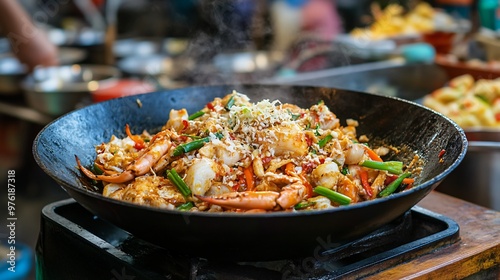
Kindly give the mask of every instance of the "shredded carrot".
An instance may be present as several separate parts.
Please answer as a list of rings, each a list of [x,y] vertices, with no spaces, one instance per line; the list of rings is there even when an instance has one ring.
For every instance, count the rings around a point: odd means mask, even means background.
[[[396,179],[397,179],[398,176],[394,175],[390,175],[388,176],[387,177],[385,183],[387,185],[389,184]],[[415,179],[413,178],[405,178],[404,180],[403,178],[402,184],[412,185],[414,183]]]
[[[255,187],[255,182],[253,176],[254,174],[252,165],[247,166],[249,167],[244,168],[244,174],[245,180],[247,187],[247,191],[253,191]]]
[[[406,178],[404,179],[403,179],[402,183],[405,184],[413,184],[414,182],[414,178]]]
[[[376,153],[370,148],[366,146],[365,145],[365,150],[366,150],[370,159],[376,161],[382,162],[383,161],[380,156]]]
[[[137,135],[133,135],[130,130],[130,128],[128,124],[126,124],[125,130],[128,137],[132,139],[135,143],[135,148],[139,150],[145,148],[145,144],[144,140]]]
[[[373,191],[368,181],[368,174],[367,170],[363,168],[359,168],[358,171],[362,185],[367,195],[371,198],[373,195]]]

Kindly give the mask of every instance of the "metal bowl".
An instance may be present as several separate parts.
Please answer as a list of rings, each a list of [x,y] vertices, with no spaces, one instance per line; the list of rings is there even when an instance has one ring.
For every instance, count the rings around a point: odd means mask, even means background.
[[[27,69],[24,65],[19,62],[19,60],[9,53],[4,54],[0,55],[0,95],[11,95],[18,94],[20,91],[19,85],[22,80],[26,75]]]
[[[183,87],[184,85],[183,81],[194,68],[195,64],[192,58],[184,56],[173,56],[161,54],[156,54],[152,55],[140,56],[141,55],[131,56],[118,61],[117,66],[125,75],[130,77],[149,80],[155,83],[158,88],[174,88]]]
[[[179,55],[186,50],[188,43],[188,39],[178,38],[124,38],[114,42],[113,49],[114,55],[119,58],[123,58],[133,56],[147,56],[164,53],[173,56]]]
[[[226,53],[216,55],[213,60],[215,65],[220,71],[230,73],[252,73],[272,70],[282,63],[285,57],[284,53],[280,52],[273,52],[257,51],[255,52],[248,52]]]
[[[116,57],[121,58],[132,56],[142,56],[151,55],[160,52],[160,40],[154,39],[126,38],[128,39],[121,39],[114,42],[113,47],[113,52]]]
[[[71,65],[54,67],[44,67],[35,69],[32,74],[26,77],[21,84],[27,104],[34,109],[46,114],[54,116],[58,116],[73,110],[82,102],[86,99],[90,99],[90,93],[102,87],[105,87],[115,83],[120,76],[119,70],[112,66],[98,65],[81,65],[75,64]]]
[[[466,129],[465,131],[469,144],[467,152],[461,164],[438,186],[437,190],[444,193],[466,200],[485,207],[500,211],[500,130],[482,129]]]
[[[21,84],[23,79],[28,75],[28,68],[20,62],[11,52],[7,52],[0,55],[0,95],[11,95],[20,94],[22,91]],[[87,55],[86,51],[81,49],[75,48],[63,47],[58,49],[58,54],[59,64],[64,65],[78,63],[84,60]]]

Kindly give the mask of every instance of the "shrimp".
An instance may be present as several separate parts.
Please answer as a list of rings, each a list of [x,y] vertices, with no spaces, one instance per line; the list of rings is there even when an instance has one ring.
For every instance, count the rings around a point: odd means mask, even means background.
[[[169,119],[166,124],[165,127],[167,129],[172,129],[178,132],[180,132],[186,128],[185,122],[188,120],[188,113],[186,109],[176,110],[172,109],[169,114]]]
[[[306,155],[308,151],[308,147],[306,135],[304,131],[299,127],[294,125],[292,126],[283,126],[278,129],[265,129],[261,131],[257,132],[257,143],[258,143],[265,147],[265,150],[270,150],[274,151],[274,154],[278,156],[280,155],[301,156]]]
[[[325,163],[318,166],[311,173],[313,181],[316,185],[320,185],[330,189],[335,189],[338,183],[341,179],[342,175],[337,164],[333,162]]]
[[[224,207],[231,208],[249,210],[256,209],[269,210],[273,210],[277,208],[289,209],[301,201],[307,198],[307,191],[305,186],[299,183],[293,183],[282,188],[280,192],[272,191],[256,191],[234,192],[227,193],[217,196],[204,196],[196,195],[197,198],[206,202]]]
[[[172,145],[171,139],[172,133],[170,130],[163,130],[154,136],[151,143],[139,157],[129,165],[123,172],[110,175],[96,175],[82,165],[78,157],[75,154],[75,157],[78,167],[83,173],[85,175],[91,179],[114,183],[124,183],[130,181],[136,177],[143,175],[149,172],[153,166],[162,156],[166,154]]]

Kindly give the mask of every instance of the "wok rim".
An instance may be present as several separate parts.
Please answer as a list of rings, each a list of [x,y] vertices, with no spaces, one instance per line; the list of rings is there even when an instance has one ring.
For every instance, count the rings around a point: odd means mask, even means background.
[[[463,160],[468,149],[468,141],[464,129],[448,117],[441,113],[413,101],[393,96],[384,96],[367,92],[358,91],[339,88],[302,85],[294,85],[272,84],[241,83],[237,84],[224,84],[200,85],[168,90],[157,91],[130,96],[126,96],[104,101],[80,108],[64,114],[53,120],[41,129],[33,141],[32,152],[35,160],[39,167],[54,180],[67,192],[66,187],[85,196],[126,207],[137,208],[141,210],[150,211],[166,214],[172,214],[193,217],[191,216],[222,219],[235,217],[247,219],[262,218],[268,219],[280,217],[281,218],[301,216],[313,216],[348,211],[367,207],[371,205],[387,202],[411,195],[416,192],[422,192],[425,188],[429,192],[436,188],[440,182],[454,170]],[[253,87],[257,86],[270,88],[277,87],[304,88],[337,90],[359,94],[364,94],[385,99],[391,99],[424,109],[446,120],[457,132],[460,136],[461,150],[459,154],[447,168],[436,176],[410,189],[381,198],[328,209],[305,211],[286,212],[282,211],[277,212],[255,213],[213,212],[192,212],[173,210],[150,206],[142,205],[106,197],[101,194],[67,183],[58,179],[56,175],[43,163],[37,151],[38,144],[44,133],[48,128],[64,118],[72,114],[76,114],[100,106],[106,106],[111,103],[118,102],[123,99],[130,99],[134,98],[139,99],[143,96],[150,94],[169,92],[173,92],[181,90],[208,88],[231,87]],[[81,204],[76,198],[74,199]]]

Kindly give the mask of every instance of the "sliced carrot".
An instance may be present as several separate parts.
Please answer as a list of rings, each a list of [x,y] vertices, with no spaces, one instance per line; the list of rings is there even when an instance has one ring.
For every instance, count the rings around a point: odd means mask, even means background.
[[[405,184],[413,184],[415,180],[413,179],[415,178],[407,178],[403,179],[402,183]]]
[[[285,167],[285,173],[288,175],[292,175],[294,172],[294,164],[291,162],[290,162],[286,164]]]
[[[389,184],[396,179],[397,179],[398,176],[394,175],[388,175],[384,184],[387,185]],[[404,180],[403,178],[402,184],[412,185],[414,183],[415,179],[413,178],[405,178]]]
[[[255,187],[255,182],[253,176],[254,176],[253,167],[252,165],[247,166],[249,167],[244,168],[244,174],[245,180],[247,187],[247,191],[253,191]]]
[[[134,146],[137,150],[141,150],[141,149],[145,148],[145,144],[144,140],[137,135],[133,135],[130,130],[130,128],[128,124],[126,124],[125,129],[127,136],[130,138],[135,142],[135,146]]]
[[[383,161],[381,157],[370,148],[367,146],[365,146],[365,150],[366,150],[368,155],[371,160],[376,161],[382,162]]]
[[[363,168],[359,168],[358,171],[362,185],[367,195],[371,198],[373,195],[373,191],[368,181],[368,174],[367,170]]]

